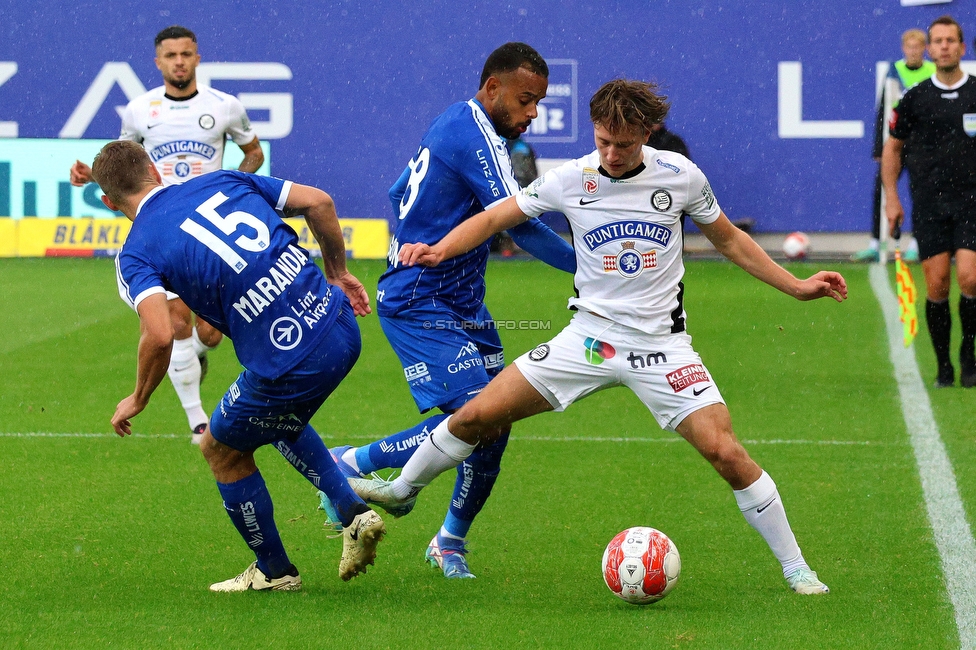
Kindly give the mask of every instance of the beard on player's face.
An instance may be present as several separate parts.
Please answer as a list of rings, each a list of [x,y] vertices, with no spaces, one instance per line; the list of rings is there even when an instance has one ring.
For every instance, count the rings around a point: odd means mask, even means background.
[[[170,78],[166,80],[169,84],[180,90],[186,89],[194,80],[194,75],[191,75],[181,79],[176,79]]]
[[[527,124],[515,125],[510,112],[499,106],[491,116],[492,122],[494,123],[497,133],[504,138],[509,139],[513,139],[517,138],[521,135],[521,131],[520,127],[527,127]]]

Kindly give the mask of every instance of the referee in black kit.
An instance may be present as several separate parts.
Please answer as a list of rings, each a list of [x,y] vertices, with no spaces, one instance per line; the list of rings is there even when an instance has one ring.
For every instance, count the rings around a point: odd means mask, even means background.
[[[955,373],[950,354],[951,315],[949,301],[952,256],[956,259],[956,274],[960,291],[959,312],[963,333],[959,359],[961,385],[967,388],[976,385],[976,358],[973,353],[976,334],[976,80],[960,69],[960,61],[965,52],[962,28],[951,16],[943,16],[934,21],[928,31],[928,53],[936,68],[936,75],[907,91],[892,116],[890,135],[882,154],[882,173],[886,202],[886,216],[891,227],[901,223],[904,213],[897,189],[902,150],[907,140],[912,141],[905,162],[908,168],[913,208],[913,224],[926,284],[926,320],[938,362],[937,387],[954,386]]]

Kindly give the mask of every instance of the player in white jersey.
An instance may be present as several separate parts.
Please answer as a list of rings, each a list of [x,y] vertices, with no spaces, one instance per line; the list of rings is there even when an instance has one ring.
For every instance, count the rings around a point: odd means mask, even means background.
[[[245,153],[238,170],[256,172],[264,161],[264,155],[241,102],[233,96],[196,83],[195,70],[200,61],[195,33],[185,28],[174,25],[161,31],[155,38],[156,64],[162,75],[164,84],[130,101],[122,113],[121,140],[133,140],[143,145],[160,174],[164,185],[180,183],[203,174],[221,169],[225,144],[230,137]],[[222,334],[203,320],[194,320],[190,310],[176,294],[169,293],[169,307],[176,338],[168,374],[186,413],[192,433],[190,442],[199,443],[208,418],[202,407],[200,384],[207,365],[206,353],[218,344]],[[71,184],[81,186],[92,181],[91,167],[77,160],[70,170]]]
[[[540,412],[565,409],[569,404],[599,390],[621,384],[633,389],[663,429],[675,431],[688,440],[732,487],[737,504],[748,522],[761,534],[781,564],[789,586],[800,594],[821,594],[829,591],[807,564],[796,542],[774,481],[750,457],[733,432],[728,409],[684,328],[680,217],[687,213],[723,255],[762,281],[803,301],[829,296],[838,301],[846,300],[847,286],[841,274],[822,271],[802,281],[778,265],[747,235],[733,225],[720,209],[703,173],[684,156],[644,146],[652,125],[663,121],[669,105],[650,83],[617,80],[603,85],[590,102],[597,151],[547,173],[517,196],[465,221],[433,247],[423,244],[402,245],[401,262],[431,266],[471,248],[501,230],[549,210],[563,211],[571,224],[577,258],[576,287],[579,295],[569,303],[578,312],[562,333],[519,358],[488,384],[484,391],[436,427],[393,483],[365,480],[350,482],[365,501],[381,504],[407,501],[444,469],[454,467],[477,446],[495,439],[500,428]]]

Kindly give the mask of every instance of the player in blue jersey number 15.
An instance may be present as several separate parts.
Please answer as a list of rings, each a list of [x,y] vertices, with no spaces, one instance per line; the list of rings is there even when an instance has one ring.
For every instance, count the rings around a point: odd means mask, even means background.
[[[340,577],[347,581],[373,564],[377,544],[385,532],[384,522],[351,489],[309,420],[350,370],[361,352],[361,339],[355,316],[370,314],[369,299],[361,283],[346,270],[343,238],[331,197],[315,188],[240,172],[218,171],[164,189],[158,171],[143,148],[130,140],[106,144],[93,162],[93,176],[105,194],[103,200],[109,208],[123,212],[134,223],[116,262],[120,295],[138,314],[141,324],[136,390],[119,403],[111,424],[120,437],[132,433],[131,419],[145,409],[152,394],[166,374],[174,339],[165,292],[175,291],[191,309],[232,339],[244,370],[222,398],[203,435],[200,448],[215,477],[227,513],[257,560],[237,577],[211,585],[211,591],[298,590],[302,579],[287,555],[275,525],[272,500],[252,455],[257,448],[270,443],[311,483],[328,494],[344,527]],[[299,245],[297,235],[277,213],[303,215],[322,248],[325,276]]]
[[[227,138],[239,146],[244,155],[238,170],[255,173],[264,162],[264,154],[241,101],[237,97],[197,83],[196,69],[200,62],[196,35],[188,29],[174,25],[159,32],[155,39],[155,62],[165,83],[131,100],[122,112],[122,127],[119,139],[137,141],[146,149],[160,174],[164,186],[175,184],[221,169]],[[191,432],[191,442],[199,445],[208,417],[201,400],[200,385],[208,366],[207,352],[218,344],[222,334],[205,322],[194,318],[189,308],[175,293],[169,293],[169,306],[175,337],[168,375],[186,414]],[[72,185],[82,186],[92,180],[91,167],[77,160],[69,172]]]

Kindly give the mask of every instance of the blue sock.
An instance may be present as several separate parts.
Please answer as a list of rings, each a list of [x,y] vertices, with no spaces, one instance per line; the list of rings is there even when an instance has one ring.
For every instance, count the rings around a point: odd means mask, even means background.
[[[443,525],[446,531],[452,535],[462,538],[466,536],[474,520],[483,507],[489,496],[500,472],[501,457],[507,445],[510,434],[506,433],[493,444],[477,450],[466,460],[458,466],[458,475],[452,497],[450,508]]]
[[[402,468],[420,444],[439,423],[446,418],[447,414],[439,414],[430,417],[415,426],[359,448],[355,452],[357,463],[361,472],[367,474],[381,469],[394,468]]]
[[[443,529],[451,536],[461,539],[465,539],[474,521],[458,519],[453,513],[449,511],[445,518],[443,525]]]
[[[258,566],[267,577],[279,577],[285,574],[291,566],[281,540],[273,518],[273,503],[262,476],[259,471],[245,478],[229,484],[217,483],[227,513],[240,534],[256,555]]]
[[[349,485],[346,478],[338,468],[323,441],[309,424],[295,442],[284,439],[276,440],[274,445],[286,460],[318,489],[326,493],[337,511],[343,526],[350,525],[355,516],[369,509],[360,497],[358,497]]]

